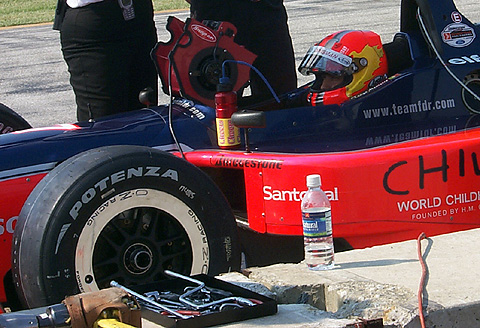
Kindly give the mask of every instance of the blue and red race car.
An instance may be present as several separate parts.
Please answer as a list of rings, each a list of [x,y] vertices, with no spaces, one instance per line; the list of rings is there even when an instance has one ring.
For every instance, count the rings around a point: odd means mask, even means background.
[[[163,50],[181,43],[161,44],[154,52],[160,72],[166,66],[176,72],[173,79],[162,76],[165,91],[185,96],[173,99],[171,104],[156,106],[88,122],[17,131],[0,136],[0,252],[3,256],[0,266],[0,302],[35,307],[59,302],[67,295],[105,288],[113,280],[128,286],[164,279],[164,269],[189,274],[202,273],[213,274],[240,269],[242,251],[248,264],[260,265],[275,261],[303,259],[300,201],[305,190],[305,176],[314,173],[321,174],[324,189],[332,202],[333,233],[337,249],[361,248],[416,238],[423,231],[429,236],[480,227],[480,131],[479,126],[480,100],[480,27],[467,20],[450,0],[403,0],[401,30],[394,38],[407,44],[406,51],[396,57],[410,63],[391,73],[383,83],[341,104],[292,107],[263,111],[240,107],[232,121],[245,131],[239,148],[225,149],[218,146],[213,102],[218,75],[192,74],[191,65],[204,67],[198,72],[215,73],[225,60],[236,90],[248,72],[234,61],[245,59],[240,49],[218,44],[200,49],[184,63],[166,62]],[[194,28],[210,39],[219,35],[218,30],[228,25],[202,25],[190,20],[184,24],[172,19],[172,34]],[[2,130],[24,128],[22,120],[2,107]],[[292,98],[302,91],[303,87],[280,98]],[[224,47],[223,56],[211,56],[220,47]],[[181,80],[182,68],[189,78]]]

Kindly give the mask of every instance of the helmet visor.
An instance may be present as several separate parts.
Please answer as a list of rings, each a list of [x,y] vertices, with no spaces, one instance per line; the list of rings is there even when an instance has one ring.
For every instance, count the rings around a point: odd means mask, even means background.
[[[302,61],[299,67],[300,73],[304,75],[308,75],[314,72],[325,72],[330,74],[339,75],[345,73],[346,69],[351,65],[352,61],[350,57],[322,46],[312,46],[308,51],[306,55]]]

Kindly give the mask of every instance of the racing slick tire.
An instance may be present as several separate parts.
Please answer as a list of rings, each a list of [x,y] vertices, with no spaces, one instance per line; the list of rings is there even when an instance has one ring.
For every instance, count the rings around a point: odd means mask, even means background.
[[[60,302],[67,296],[108,287],[113,279],[124,286],[131,286],[148,283],[165,279],[164,269],[188,275],[202,273],[212,275],[240,269],[241,254],[237,228],[231,208],[221,191],[203,171],[178,157],[152,148],[137,146],[108,146],[87,151],[73,157],[57,166],[34,189],[22,208],[14,233],[12,251],[12,272],[18,295],[23,305],[32,308]]]
[[[26,121],[18,114],[4,104],[0,103],[0,134],[3,134],[15,131],[31,128],[31,125]]]

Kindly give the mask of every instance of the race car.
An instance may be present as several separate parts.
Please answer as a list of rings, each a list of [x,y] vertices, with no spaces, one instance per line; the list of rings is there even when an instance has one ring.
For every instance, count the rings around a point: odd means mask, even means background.
[[[231,42],[236,28],[225,22],[170,21],[171,41],[157,46],[152,53],[166,92],[172,95],[171,104],[151,106],[145,93],[146,108],[89,122],[25,129],[27,123],[4,107],[0,107],[2,131],[18,130],[0,135],[0,236],[0,253],[4,258],[0,265],[0,302],[19,307],[38,307],[59,302],[66,296],[107,287],[112,280],[128,286],[164,279],[164,269],[186,274],[204,273],[212,275],[241,268],[242,253],[248,266],[287,260],[302,260],[303,250],[300,202],[306,189],[305,176],[314,173],[321,174],[324,189],[332,204],[333,233],[336,250],[368,247],[416,238],[422,232],[429,236],[480,227],[480,167],[477,155],[480,144],[479,120],[480,56],[479,27],[464,17],[450,0],[403,0],[400,30],[390,45],[384,45],[389,64],[386,79],[340,103],[288,105],[312,86],[307,85],[275,98],[274,103],[241,105],[230,120],[243,131],[239,145],[219,146],[215,101],[216,86],[228,73],[233,91],[241,89],[249,75],[243,64],[254,61],[254,56]]]

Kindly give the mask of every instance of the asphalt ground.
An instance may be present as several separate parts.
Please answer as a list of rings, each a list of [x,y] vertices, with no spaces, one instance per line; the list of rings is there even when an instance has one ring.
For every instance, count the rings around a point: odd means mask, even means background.
[[[12,108],[27,120],[33,127],[40,127],[63,123],[76,122],[74,94],[69,83],[69,76],[60,49],[59,32],[52,29],[52,24],[39,25],[8,28],[0,28],[0,47],[1,51],[0,68],[0,102]],[[395,33],[399,31],[400,19],[400,0],[328,0],[318,1],[296,0],[284,0],[289,16],[289,25],[293,41],[297,66],[310,46],[330,33],[345,29],[361,29],[372,30],[380,34],[384,43],[391,41]],[[160,41],[168,41],[170,37],[169,32],[165,28],[168,16],[175,16],[182,20],[188,18],[188,11],[181,11],[156,13],[155,19]],[[480,23],[480,5],[477,1],[465,0],[456,0],[457,9],[474,23]],[[168,96],[160,94],[159,103],[168,103]],[[310,80],[299,75],[299,84]]]

